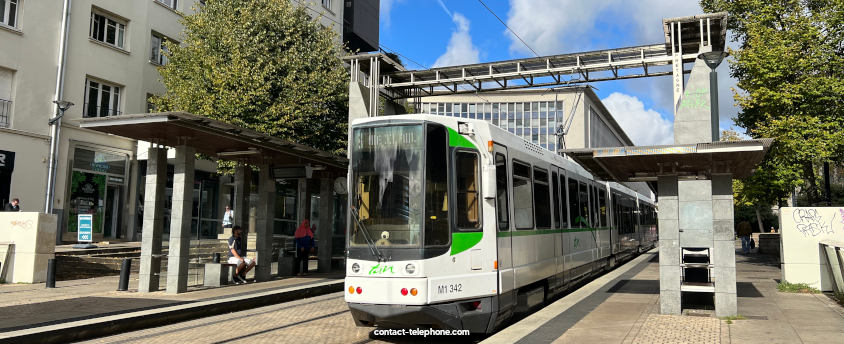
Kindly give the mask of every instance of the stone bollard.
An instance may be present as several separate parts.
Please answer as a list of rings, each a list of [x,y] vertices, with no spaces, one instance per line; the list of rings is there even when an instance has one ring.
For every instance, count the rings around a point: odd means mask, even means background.
[[[124,258],[122,262],[120,276],[119,285],[117,291],[127,291],[128,289],[129,280],[131,267],[131,258]]]
[[[49,288],[55,288],[55,262],[56,264],[55,258],[51,258],[53,259],[48,259],[47,274],[46,287]]]

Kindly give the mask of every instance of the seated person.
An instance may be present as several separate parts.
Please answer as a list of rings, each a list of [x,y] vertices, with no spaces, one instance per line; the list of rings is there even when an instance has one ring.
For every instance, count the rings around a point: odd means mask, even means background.
[[[242,237],[243,232],[241,226],[235,225],[232,230],[232,235],[228,240],[228,245],[230,249],[228,263],[237,265],[235,274],[232,279],[238,284],[248,283],[247,282],[245,277],[247,272],[254,268],[255,264],[254,260],[246,257],[246,245]]]

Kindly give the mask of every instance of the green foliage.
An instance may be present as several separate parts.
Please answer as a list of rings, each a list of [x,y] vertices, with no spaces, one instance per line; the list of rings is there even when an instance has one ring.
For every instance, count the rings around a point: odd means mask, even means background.
[[[728,324],[732,324],[733,322],[733,320],[742,320],[747,319],[743,316],[741,315],[737,315],[735,316],[728,316],[720,318],[726,322]]]
[[[152,100],[160,111],[185,111],[248,128],[267,134],[337,153],[346,148],[347,120],[348,76],[340,58],[343,53],[336,34],[310,17],[302,7],[294,6],[290,0],[208,0],[204,6],[182,20],[185,29],[180,38],[181,44],[167,41],[169,64],[158,68],[167,90],[165,94]]]
[[[836,291],[832,293],[832,298],[837,302],[843,306],[844,306],[844,293]]]
[[[784,200],[796,186],[805,190],[811,204],[819,200],[817,173],[819,164],[844,160],[844,57],[844,2],[837,0],[701,0],[701,7],[708,12],[727,11],[730,15],[729,26],[740,49],[731,51],[731,75],[738,79],[738,87],[744,91],[733,95],[741,109],[736,118],[736,123],[746,129],[747,134],[755,138],[775,138],[774,145],[754,175],[742,181],[741,188],[736,190],[736,203],[771,204]]]
[[[790,283],[786,281],[781,281],[783,282],[778,283],[777,288],[780,292],[799,293],[812,293],[810,294],[821,293],[818,289],[811,287],[805,283]]]

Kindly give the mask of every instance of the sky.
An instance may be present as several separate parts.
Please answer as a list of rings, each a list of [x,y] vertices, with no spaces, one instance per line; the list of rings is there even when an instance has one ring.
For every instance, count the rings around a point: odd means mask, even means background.
[[[407,69],[420,69],[522,58],[535,56],[531,49],[541,56],[664,43],[662,19],[695,15],[703,13],[697,1],[687,0],[482,0],[418,0],[380,0],[380,44],[383,49],[398,53]],[[616,120],[636,145],[673,144],[673,122],[671,76],[655,77],[590,83]],[[729,68],[726,61],[717,68],[719,92],[720,126],[722,130],[735,126],[732,119],[738,110],[734,103],[732,90],[737,82],[729,76]],[[516,34],[511,33],[502,21]]]

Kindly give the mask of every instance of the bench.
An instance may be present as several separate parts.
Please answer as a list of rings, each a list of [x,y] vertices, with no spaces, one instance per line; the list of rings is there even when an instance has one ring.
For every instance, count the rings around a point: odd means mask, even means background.
[[[229,284],[233,281],[233,276],[236,270],[237,264],[221,263],[205,263],[204,286],[211,287],[218,287]]]

